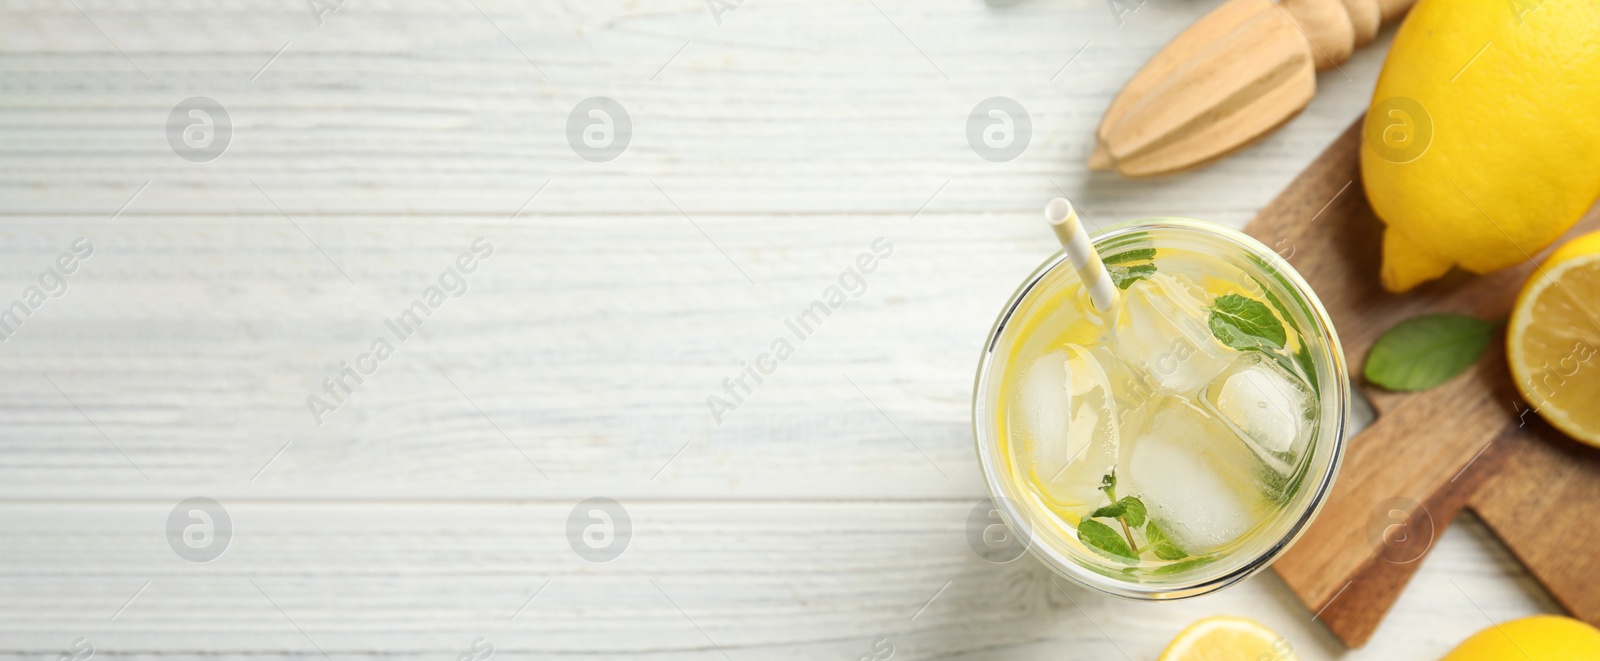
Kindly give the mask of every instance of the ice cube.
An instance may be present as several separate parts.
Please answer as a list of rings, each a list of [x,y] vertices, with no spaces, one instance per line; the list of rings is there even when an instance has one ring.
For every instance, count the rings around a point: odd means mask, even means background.
[[[1264,354],[1249,351],[1209,386],[1202,396],[1202,402],[1230,427],[1261,461],[1279,475],[1287,477],[1294,471],[1311,435],[1315,401],[1313,392],[1301,379]]]
[[[1129,454],[1118,479],[1128,490],[1119,489],[1119,495],[1137,495],[1144,503],[1151,516],[1177,545],[1195,556],[1221,548],[1248,532],[1266,513],[1266,504],[1256,482],[1257,463],[1233,432],[1202,409],[1178,398],[1166,397],[1155,403],[1153,413],[1140,429],[1128,433]]]
[[[1021,371],[1018,381],[1018,403],[1022,413],[1018,435],[1027,446],[1037,447],[1041,441],[1063,441],[1067,438],[1068,420],[1071,400],[1067,385],[1065,362],[1067,358],[1063,352],[1050,352],[1036,359]]]
[[[1035,361],[1023,376],[1025,404],[1036,402],[1042,405],[1028,410],[1030,434],[1024,441],[1023,468],[1043,494],[1060,506],[1072,508],[1089,506],[1097,496],[1100,477],[1114,465],[1118,452],[1118,424],[1107,376],[1095,356],[1081,346],[1069,344],[1061,352],[1049,354]]]
[[[1185,397],[1195,394],[1227,366],[1231,350],[1216,340],[1208,325],[1208,295],[1185,276],[1157,273],[1148,278],[1135,282],[1126,291],[1118,314],[1114,337],[1117,354],[1137,371],[1148,388],[1163,390]]]

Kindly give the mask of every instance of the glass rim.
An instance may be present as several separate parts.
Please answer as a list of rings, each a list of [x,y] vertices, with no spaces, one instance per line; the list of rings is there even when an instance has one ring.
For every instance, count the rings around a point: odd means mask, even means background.
[[[1088,569],[1050,546],[1037,543],[1029,515],[1018,510],[1016,503],[1001,490],[1003,479],[996,461],[998,432],[983,410],[1001,337],[1031,291],[1067,262],[1065,251],[1057,251],[1027,275],[1000,312],[985,341],[974,383],[972,410],[973,433],[980,466],[992,504],[1003,513],[1005,524],[1027,542],[1027,551],[1056,573],[1080,585],[1105,594],[1138,600],[1176,600],[1208,594],[1236,584],[1266,569],[1300,538],[1323,507],[1340,469],[1347,440],[1350,385],[1344,354],[1331,318],[1310,286],[1283,257],[1241,231],[1201,220],[1178,217],[1154,217],[1124,221],[1090,234],[1094,243],[1150,229],[1174,229],[1214,235],[1226,240],[1242,252],[1262,260],[1296,294],[1308,315],[1329,362],[1333,410],[1325,410],[1324,417],[1332,415],[1334,427],[1331,442],[1331,457],[1315,484],[1315,491],[1279,539],[1263,548],[1246,562],[1224,574],[1187,584],[1152,585],[1117,579]]]

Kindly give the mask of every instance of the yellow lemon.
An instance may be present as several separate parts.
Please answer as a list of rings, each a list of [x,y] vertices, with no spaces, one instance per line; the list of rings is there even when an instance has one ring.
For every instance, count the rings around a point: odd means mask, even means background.
[[[1600,195],[1600,46],[1600,2],[1589,0],[1419,0],[1400,27],[1378,81],[1365,123],[1360,157],[1363,183],[1373,208],[1384,224],[1382,278],[1385,288],[1399,292],[1438,277],[1457,265],[1475,273],[1486,273],[1529,259],[1571,227]]]
[[[1527,402],[1554,426],[1578,440],[1600,447],[1600,385],[1600,295],[1600,231],[1573,239],[1556,250],[1531,276],[1516,300],[1507,331],[1507,357],[1516,386]]]
[[[1521,619],[1492,626],[1483,630],[1464,641],[1447,655],[1442,661],[1600,661],[1600,631],[1589,625],[1568,617],[1541,615]]]
[[[1180,633],[1163,652],[1158,661],[1254,661],[1261,660],[1292,661],[1296,659],[1291,645],[1280,635],[1256,621],[1244,618],[1219,616],[1203,619],[1192,624]]]

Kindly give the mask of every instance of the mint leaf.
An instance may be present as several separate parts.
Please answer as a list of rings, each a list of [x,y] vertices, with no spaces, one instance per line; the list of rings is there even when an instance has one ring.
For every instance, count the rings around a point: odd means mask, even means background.
[[[1120,502],[1126,503],[1126,511],[1124,515],[1124,520],[1130,527],[1137,528],[1145,524],[1147,516],[1147,511],[1146,507],[1138,497],[1124,497]]]
[[[1180,573],[1187,570],[1207,564],[1216,560],[1218,556],[1202,556],[1191,559],[1163,566],[1155,569],[1150,572],[1153,575],[1168,575]]]
[[[1116,478],[1114,467],[1110,472],[1103,476],[1100,490],[1106,493],[1107,497],[1113,501],[1117,500],[1115,496]]]
[[[1090,518],[1102,518],[1123,519],[1128,526],[1136,528],[1144,524],[1147,514],[1146,506],[1137,498],[1133,497],[1125,497],[1112,504],[1100,507],[1092,512]]]
[[[1110,558],[1126,564],[1137,564],[1139,560],[1122,536],[1105,524],[1087,518],[1080,521],[1077,530],[1079,540],[1087,546]]]
[[[1090,515],[1091,518],[1110,518],[1114,519],[1123,516],[1126,511],[1126,499],[1096,509]]]
[[[1125,290],[1135,282],[1148,278],[1157,272],[1155,265],[1151,264],[1141,264],[1130,266],[1110,265],[1106,267],[1114,285],[1121,290]]]
[[[1163,530],[1153,519],[1146,528],[1147,548],[1151,549],[1158,558],[1165,560],[1180,560],[1189,556],[1189,553],[1170,540]]]
[[[1259,350],[1269,352],[1284,347],[1287,339],[1285,327],[1264,303],[1235,293],[1215,298],[1208,322],[1214,336],[1225,345],[1238,350]]]
[[[1102,262],[1107,265],[1125,264],[1131,262],[1147,262],[1153,260],[1156,255],[1156,248],[1141,248],[1129,250],[1102,258]]]
[[[1427,389],[1442,384],[1466,370],[1484,353],[1494,334],[1497,324],[1469,316],[1456,314],[1430,314],[1403,321],[1386,331],[1371,348],[1364,370],[1367,381],[1392,391],[1414,391]]]
[[[1149,244],[1142,242],[1130,242],[1106,247],[1101,250],[1102,260],[1114,284],[1118,289],[1125,290],[1135,282],[1148,278],[1158,271],[1152,261],[1156,256],[1156,247],[1130,248],[1117,253],[1114,249],[1127,245]]]

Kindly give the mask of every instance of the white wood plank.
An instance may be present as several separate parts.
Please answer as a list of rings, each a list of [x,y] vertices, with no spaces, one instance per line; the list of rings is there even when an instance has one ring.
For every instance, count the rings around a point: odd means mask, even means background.
[[[559,134],[564,104],[543,100],[533,116],[513,102],[531,89],[494,82],[527,65],[517,58],[422,59],[463,78],[449,95],[422,81],[400,90],[353,61],[406,42],[396,32],[354,30],[310,70],[273,71],[278,88],[240,88],[238,144],[221,161],[199,168],[173,157],[154,130],[173,101],[166,82],[19,97],[6,126],[18,149],[0,160],[17,248],[9,289],[19,291],[75,232],[93,236],[103,248],[68,297],[6,348],[12,369],[32,375],[63,371],[86,411],[155,481],[203,482],[231,488],[227,493],[263,494],[239,484],[291,439],[281,466],[307,482],[513,483],[496,495],[525,495],[527,470],[507,466],[508,447],[428,366],[457,365],[497,425],[549,455],[558,481],[596,479],[589,467],[605,464],[607,475],[652,476],[683,443],[738,439],[725,468],[690,493],[713,495],[733,480],[762,484],[756,494],[794,494],[806,484],[893,485],[862,493],[943,495],[926,467],[843,381],[844,366],[853,366],[939,465],[951,467],[958,494],[975,494],[965,423],[973,348],[1019,276],[1051,250],[1035,209],[1059,185],[1106,219],[1174,211],[1240,222],[1273,186],[1244,185],[1265,163],[1304,162],[1349,115],[1298,136],[1292,127],[1257,149],[1173,186],[1085,176],[1083,128],[1121,79],[1104,71],[1136,63],[1133,52],[1109,49],[1107,65],[1073,64],[1099,83],[1041,88],[1040,146],[1015,163],[997,166],[973,157],[960,134],[964,110],[973,102],[927,80],[860,69],[857,58],[880,58],[909,46],[874,22],[884,18],[848,10],[854,28],[897,39],[850,39],[813,51],[824,59],[775,59],[770,46],[752,43],[716,68],[683,68],[712,91],[632,83],[646,102],[638,117],[657,114],[662,131],[640,135],[637,149],[614,166],[593,168],[570,155]],[[473,236],[496,236],[503,259],[485,269],[484,284],[430,327],[427,350],[410,349],[333,421],[334,428],[311,429],[303,397],[341,360],[352,360],[459,247]],[[62,479],[143,489],[144,479],[37,377],[13,381],[29,423],[14,427],[16,496],[70,497]],[[728,427],[713,427],[703,402],[744,361],[783,333],[781,321],[800,310],[875,236],[886,236],[903,248],[872,284],[873,292],[843,312]],[[414,13],[409,8],[381,15],[396,26],[443,26],[435,38],[496,48],[473,15]],[[745,28],[765,35],[832,35],[835,14],[775,5],[788,13]],[[1152,11],[1151,25],[1129,24],[1130,43],[1153,47],[1185,17]],[[194,27],[185,48],[238,47],[230,32]],[[774,77],[796,84],[765,86],[759,98],[741,95],[728,76]],[[371,65],[402,77],[418,55]],[[1042,56],[1063,46],[1051,37],[1022,42]],[[152,183],[113,224],[108,219],[145,180]],[[1053,7],[1064,19],[1098,17],[1083,6]],[[963,10],[939,19],[956,32],[974,19]],[[825,465],[779,488],[796,467],[822,460]],[[1015,29],[1029,19],[1000,12],[983,15]],[[23,54],[20,64],[56,63],[55,53]],[[507,220],[539,186],[550,184],[517,220]],[[707,455],[687,453],[687,482]],[[827,66],[825,75],[796,76],[795,66]],[[997,66],[1018,55],[974,58]],[[1266,166],[1280,181],[1293,167]],[[633,493],[633,476],[612,487]],[[798,451],[774,458],[774,444]]]
[[[10,596],[0,606],[0,636],[16,654],[49,654],[86,635],[106,657],[132,653],[319,655],[417,656],[462,653],[478,635],[514,656],[606,658],[720,658],[716,646],[733,658],[855,658],[882,635],[896,647],[896,658],[1062,658],[1152,658],[1185,623],[1210,614],[1249,614],[1280,630],[1303,660],[1337,657],[1333,642],[1270,574],[1205,599],[1163,604],[1137,603],[1093,595],[1066,584],[1029,558],[1001,566],[979,559],[967,546],[964,523],[973,503],[626,503],[634,523],[634,540],[620,559],[601,565],[582,560],[568,547],[563,530],[572,503],[526,505],[468,504],[287,505],[229,501],[235,537],[227,552],[210,564],[194,565],[176,556],[163,537],[169,502],[114,505],[5,505],[6,530],[0,536],[0,589]],[[1370,647],[1341,659],[1436,658],[1460,639],[1493,621],[1552,609],[1475,521],[1449,532]],[[147,581],[151,583],[114,620],[110,619]]]

